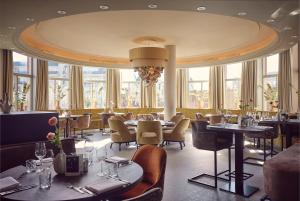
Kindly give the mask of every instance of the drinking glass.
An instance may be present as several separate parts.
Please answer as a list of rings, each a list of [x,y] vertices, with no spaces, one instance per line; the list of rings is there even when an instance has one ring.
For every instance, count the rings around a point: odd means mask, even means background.
[[[89,140],[85,141],[85,143],[84,147],[85,153],[87,156],[89,162],[89,166],[93,164],[93,155],[94,145],[92,141],[87,141]]]
[[[51,172],[50,168],[44,168],[46,169],[42,169],[39,174],[39,187],[42,189],[49,189],[51,186]]]
[[[104,161],[107,157],[107,151],[105,145],[104,148],[100,149],[102,148],[98,148],[96,151],[96,158],[100,165],[100,172],[96,175],[100,176],[104,176],[104,169],[103,165]]]
[[[31,159],[27,160],[26,161],[26,172],[29,173],[34,172],[36,169],[36,164],[35,160]]]
[[[42,160],[46,155],[46,151],[47,153],[46,147],[44,142],[37,142],[35,145],[35,155],[39,160],[39,166],[43,165],[42,164]],[[37,170],[40,171],[40,168]]]

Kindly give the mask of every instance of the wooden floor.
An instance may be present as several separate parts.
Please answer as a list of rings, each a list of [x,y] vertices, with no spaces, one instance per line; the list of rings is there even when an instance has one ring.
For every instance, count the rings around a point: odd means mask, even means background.
[[[246,183],[254,185],[261,190],[249,198],[244,198],[240,196],[193,184],[187,182],[188,178],[195,176],[201,173],[208,173],[213,174],[213,152],[198,150],[192,146],[191,131],[188,131],[186,135],[186,147],[181,151],[178,143],[172,143],[165,148],[167,152],[167,165],[165,178],[164,201],[240,201],[259,201],[264,194],[263,187],[263,178],[262,167],[250,165],[244,165],[245,172],[254,174],[254,176],[247,180]],[[96,131],[88,131],[94,135],[88,137],[100,146],[105,145],[109,151],[109,155],[116,155],[124,157],[131,158],[136,149],[134,144],[128,147],[123,144],[121,153],[118,150],[118,145],[113,146],[113,148],[109,150],[110,140],[109,135],[103,136]],[[222,171],[228,169],[227,158],[227,150],[218,152],[218,171]],[[232,165],[234,169],[234,150],[232,150]],[[245,155],[249,155],[251,150],[250,149],[245,149]],[[251,156],[262,157],[256,153],[251,153]],[[220,181],[218,184],[221,188],[225,183]],[[212,180],[206,180],[212,183]]]

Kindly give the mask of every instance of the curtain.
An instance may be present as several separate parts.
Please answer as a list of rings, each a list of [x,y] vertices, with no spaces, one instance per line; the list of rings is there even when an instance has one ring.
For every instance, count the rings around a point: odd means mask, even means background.
[[[112,101],[114,105],[114,108],[118,108],[120,100],[120,74],[119,69],[107,69],[107,76],[106,95],[106,108],[109,108],[111,104]]]
[[[7,93],[9,101],[12,103],[13,101],[13,58],[12,54],[13,54],[11,50],[3,49],[2,52],[2,56],[3,64],[2,62],[3,70],[3,74],[2,87],[3,85],[2,97],[4,97],[4,94]]]
[[[243,101],[243,105],[249,105],[251,109],[255,109],[253,108],[256,107],[257,103],[257,60],[253,60],[249,61],[243,62],[242,66],[241,85],[241,100]]]
[[[36,94],[35,109],[38,110],[48,110],[48,62],[43,60],[37,59],[37,66],[36,85]]]
[[[289,50],[287,50],[285,51],[280,53],[279,56],[279,62],[278,81],[278,94],[279,106],[283,111],[288,112],[290,111],[291,103],[291,93],[292,89],[291,84],[291,67],[290,54]]]
[[[151,86],[146,86],[142,80],[141,82],[141,107],[144,108],[155,108],[156,106],[156,84],[154,84]]]
[[[179,69],[176,71],[177,79],[177,108],[185,108],[187,107],[188,97],[188,69]]]
[[[212,66],[211,68],[210,66],[209,79],[209,102],[210,108],[217,109],[215,110],[223,109],[224,107],[224,66]]]
[[[71,66],[71,96],[70,94],[71,102],[70,100],[71,105],[71,109],[83,109],[84,107],[83,83],[83,79],[82,68],[81,66],[80,66],[75,65]]]

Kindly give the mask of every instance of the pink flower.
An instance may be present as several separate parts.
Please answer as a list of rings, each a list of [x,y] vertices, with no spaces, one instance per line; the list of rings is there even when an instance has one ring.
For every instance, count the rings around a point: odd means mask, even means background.
[[[48,120],[48,124],[51,126],[55,126],[56,125],[58,121],[56,117],[52,117]]]
[[[51,132],[50,132],[47,134],[47,138],[49,141],[54,140],[55,137],[55,133]]]

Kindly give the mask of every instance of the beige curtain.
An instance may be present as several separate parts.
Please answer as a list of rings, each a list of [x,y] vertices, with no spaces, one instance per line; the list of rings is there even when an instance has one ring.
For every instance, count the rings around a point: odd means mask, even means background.
[[[290,111],[291,103],[291,93],[292,89],[291,84],[291,67],[290,54],[289,50],[287,50],[285,51],[280,53],[279,56],[279,63],[278,82],[278,93],[279,107],[284,111],[288,112]]]
[[[83,80],[82,67],[80,66],[75,65],[71,66],[71,92],[70,97],[71,109],[82,109],[84,108],[84,104],[83,85]]]
[[[146,86],[142,80],[141,85],[141,107],[144,108],[156,108],[156,84],[155,84],[151,86]]]
[[[257,60],[253,60],[249,61],[243,62],[242,66],[241,85],[241,100],[243,100],[243,104],[248,105],[253,109],[253,108],[257,106]]]
[[[106,108],[109,108],[112,100],[114,107],[114,108],[118,108],[120,100],[120,74],[119,69],[107,69],[107,76],[106,95]]]
[[[43,60],[37,59],[37,66],[36,85],[36,92],[35,109],[38,110],[48,110],[48,62]]]
[[[177,108],[185,108],[189,106],[187,106],[188,98],[188,69],[179,69],[176,71],[177,81]]]
[[[225,108],[224,107],[224,66],[212,66],[211,68],[210,66],[209,79],[209,102],[210,108],[216,109],[216,110]]]
[[[13,102],[13,59],[12,52],[11,50],[3,49],[2,52],[2,56],[3,64],[2,62],[3,70],[3,77],[2,84],[3,86],[2,97],[4,97],[4,94],[7,93],[8,97],[11,102]]]

